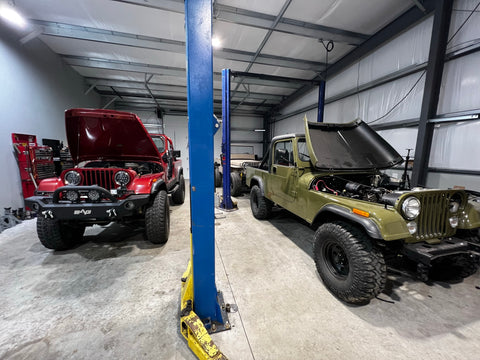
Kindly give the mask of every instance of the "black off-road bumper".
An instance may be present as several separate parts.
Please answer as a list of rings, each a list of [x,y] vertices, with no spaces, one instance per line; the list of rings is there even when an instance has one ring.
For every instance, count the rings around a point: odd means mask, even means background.
[[[149,203],[150,199],[150,194],[131,195],[124,199],[118,199],[111,194],[108,190],[97,186],[82,186],[70,187],[61,187],[55,191],[52,196],[33,196],[25,199],[25,205],[37,211],[38,215],[46,218],[63,220],[84,221],[108,220],[112,221],[135,215],[141,207]],[[86,192],[90,190],[95,190],[101,193],[103,200],[98,202],[70,202],[59,199],[59,194],[66,190],[73,190],[81,192]]]
[[[480,259],[480,244],[457,238],[450,238],[442,240],[439,244],[429,244],[424,242],[404,245],[403,252],[406,256],[415,262],[430,266],[433,261],[442,258],[458,255],[470,255]]]

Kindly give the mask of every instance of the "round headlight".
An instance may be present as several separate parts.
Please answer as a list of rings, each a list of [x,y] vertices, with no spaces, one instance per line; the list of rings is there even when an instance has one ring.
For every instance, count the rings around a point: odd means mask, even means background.
[[[64,177],[66,184],[71,185],[79,185],[81,181],[81,176],[77,171],[73,171],[73,170],[67,172]]]
[[[409,220],[414,220],[419,215],[421,207],[420,202],[416,197],[411,196],[404,200],[402,204],[402,211],[405,217]]]
[[[130,181],[130,176],[128,172],[124,171],[119,171],[115,174],[114,179],[116,183],[117,184],[123,186],[127,185]]]

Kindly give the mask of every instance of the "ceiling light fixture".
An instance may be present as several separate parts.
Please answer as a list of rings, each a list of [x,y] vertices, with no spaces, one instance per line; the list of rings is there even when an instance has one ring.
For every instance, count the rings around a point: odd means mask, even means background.
[[[221,40],[217,37],[212,37],[212,47],[216,49],[219,49],[221,46]]]
[[[26,22],[25,18],[16,11],[16,9],[11,6],[6,5],[2,5],[0,8],[0,17],[1,17],[8,22],[16,26],[21,28],[25,28],[26,24]]]
[[[264,132],[267,130],[263,129],[254,129],[255,132]]]

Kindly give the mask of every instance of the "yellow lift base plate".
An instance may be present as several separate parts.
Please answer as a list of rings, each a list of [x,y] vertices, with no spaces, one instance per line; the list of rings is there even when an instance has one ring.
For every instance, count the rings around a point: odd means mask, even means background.
[[[193,276],[191,259],[188,264],[187,268],[182,277],[181,302],[181,308],[180,329],[182,334],[187,341],[188,345],[197,357],[202,360],[229,360],[219,349],[214,343],[200,318],[193,312]]]

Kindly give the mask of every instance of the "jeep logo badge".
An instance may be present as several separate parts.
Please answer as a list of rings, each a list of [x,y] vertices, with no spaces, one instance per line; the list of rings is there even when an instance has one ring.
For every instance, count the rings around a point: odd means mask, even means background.
[[[82,210],[74,210],[74,215],[82,215],[80,214],[86,215],[90,215],[92,211],[90,210],[80,209]]]

